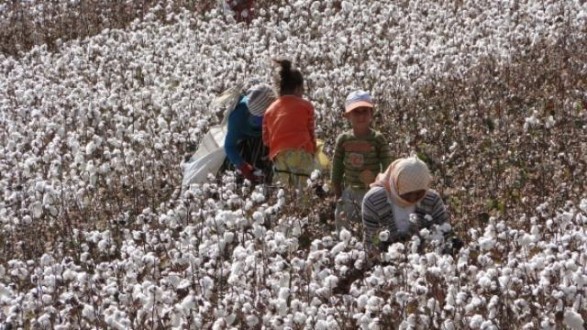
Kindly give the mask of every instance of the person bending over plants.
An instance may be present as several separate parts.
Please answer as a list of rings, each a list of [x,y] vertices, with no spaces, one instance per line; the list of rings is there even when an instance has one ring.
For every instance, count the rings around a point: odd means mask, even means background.
[[[442,226],[449,223],[449,215],[439,194],[430,188],[432,177],[426,164],[415,156],[395,160],[384,173],[379,174],[369,191],[365,195],[362,206],[363,237],[366,248],[371,250],[376,246],[383,252],[392,243],[409,240],[412,236],[419,233],[421,229],[426,228],[432,229],[433,225],[439,225],[444,232],[445,244],[445,252],[452,252],[447,250],[449,244],[452,249],[459,249],[462,243],[459,239],[454,237],[450,226]]]
[[[253,183],[267,182],[270,181],[271,165],[268,159],[268,152],[262,142],[262,125],[264,113],[276,97],[275,93],[270,86],[262,84],[258,84],[249,89],[245,95],[241,95],[238,103],[232,112],[229,114],[227,124],[227,134],[225,138],[224,147],[227,156],[227,160],[237,169],[242,176]]]

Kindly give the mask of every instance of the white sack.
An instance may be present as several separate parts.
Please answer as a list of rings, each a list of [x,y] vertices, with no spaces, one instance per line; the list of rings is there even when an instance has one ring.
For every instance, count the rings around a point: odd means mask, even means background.
[[[182,163],[183,174],[182,187],[183,189],[187,188],[190,184],[197,183],[202,183],[206,182],[209,174],[215,175],[222,165],[226,157],[224,149],[224,142],[226,134],[226,125],[218,125],[210,128],[208,132],[202,139],[196,151],[189,161]]]

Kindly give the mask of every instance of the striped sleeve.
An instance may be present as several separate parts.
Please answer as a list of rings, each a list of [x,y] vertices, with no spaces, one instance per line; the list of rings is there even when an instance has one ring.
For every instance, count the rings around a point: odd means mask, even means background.
[[[368,191],[363,200],[362,207],[363,237],[363,241],[367,244],[371,244],[378,241],[378,232],[381,227],[389,229],[391,233],[397,232],[396,231],[391,205],[388,200],[384,187],[373,187]]]
[[[433,190],[429,190],[419,205],[416,212],[424,219],[424,223],[420,226],[428,228],[434,224],[439,225],[445,223],[449,221],[449,215],[447,210],[440,196],[437,192]],[[428,215],[431,219],[426,219]]]

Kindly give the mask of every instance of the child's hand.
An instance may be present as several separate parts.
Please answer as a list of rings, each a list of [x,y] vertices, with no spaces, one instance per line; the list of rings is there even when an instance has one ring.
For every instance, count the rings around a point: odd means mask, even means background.
[[[263,172],[259,169],[255,169],[251,164],[247,163],[244,163],[238,167],[239,170],[243,177],[253,183],[259,183],[263,181]]]

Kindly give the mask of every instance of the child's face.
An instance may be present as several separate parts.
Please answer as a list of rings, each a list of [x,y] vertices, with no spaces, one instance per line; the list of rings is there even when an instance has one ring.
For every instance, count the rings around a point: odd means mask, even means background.
[[[350,122],[353,128],[369,128],[372,118],[372,108],[368,107],[359,107],[354,109],[350,112],[345,114],[345,116]]]

